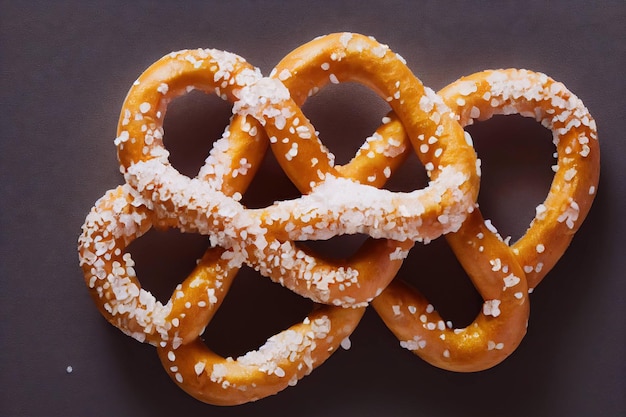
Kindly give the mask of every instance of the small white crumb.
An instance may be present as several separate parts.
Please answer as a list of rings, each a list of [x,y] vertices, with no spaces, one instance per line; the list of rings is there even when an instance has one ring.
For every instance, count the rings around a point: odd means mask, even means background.
[[[349,350],[351,347],[351,340],[347,337],[341,341],[341,347],[345,350]]]

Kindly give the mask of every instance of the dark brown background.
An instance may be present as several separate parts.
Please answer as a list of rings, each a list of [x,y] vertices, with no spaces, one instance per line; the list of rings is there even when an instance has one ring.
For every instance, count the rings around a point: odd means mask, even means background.
[[[436,416],[617,416],[626,414],[624,234],[625,184],[624,171],[626,7],[623,1],[501,1],[488,8],[483,2],[395,1],[280,1],[92,2],[0,1],[0,416],[148,416],[163,415]],[[231,408],[218,408],[198,402],[178,389],[162,370],[153,348],[128,338],[101,319],[87,294],[77,262],[76,240],[87,211],[104,192],[120,183],[113,141],[120,105],[131,83],[148,64],[174,49],[209,47],[234,51],[267,73],[289,51],[316,36],[335,31],[354,31],[372,35],[402,55],[422,82],[436,90],[462,75],[487,68],[522,67],[544,72],[561,81],[582,98],[598,122],[602,151],[602,172],[598,195],[589,217],[566,254],[533,294],[529,332],[516,353],[495,369],[473,374],[457,374],[436,369],[403,349],[371,309],[352,336],[352,349],[338,353],[295,387],[257,403]],[[483,167],[480,206],[503,234],[519,238],[551,181],[552,147],[549,133],[530,121],[509,116],[471,128]],[[245,270],[205,335],[210,346],[224,355],[239,355],[306,315],[311,303]],[[340,161],[345,163],[386,112],[385,104],[366,89],[343,85],[330,88],[306,104],[305,111]],[[442,239],[413,250],[399,274],[425,292],[444,316],[461,326],[470,322],[481,303]],[[166,120],[166,140],[175,166],[193,176],[226,124],[230,109],[210,97],[191,95],[172,104]],[[143,285],[165,300],[206,246],[205,238],[173,232],[149,234],[131,246]],[[252,206],[297,195],[270,157],[244,200]],[[406,190],[422,186],[423,168],[411,161],[388,187]],[[322,252],[348,255],[360,237],[315,244]]]

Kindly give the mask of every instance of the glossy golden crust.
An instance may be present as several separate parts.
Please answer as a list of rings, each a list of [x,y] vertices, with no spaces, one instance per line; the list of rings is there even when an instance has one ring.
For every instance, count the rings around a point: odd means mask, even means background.
[[[320,306],[301,322],[268,339],[264,345],[237,358],[223,358],[211,351],[202,340],[198,339],[175,348],[170,344],[158,347],[159,356],[164,367],[172,379],[184,390],[199,400],[216,405],[235,405],[257,400],[278,393],[289,386],[293,386],[331,356],[356,328],[365,310],[364,308],[346,308],[327,306]]]
[[[475,198],[475,154],[442,102],[412,75],[400,58],[374,40],[360,35],[338,34],[320,38],[288,55],[277,67],[272,78],[262,78],[258,71],[234,54],[212,50],[183,51],[167,55],[144,72],[130,90],[121,113],[115,144],[127,184],[110,192],[98,202],[87,219],[80,240],[81,263],[94,299],[105,318],[131,336],[156,345],[165,368],[179,385],[199,399],[216,404],[235,404],[259,399],[291,385],[325,360],[356,327],[366,305],[390,282],[416,239],[431,239],[459,226]],[[242,262],[297,292],[329,306],[320,307],[301,323],[270,338],[264,346],[236,360],[219,358],[198,339],[220,304]],[[359,81],[383,95],[395,110],[345,167],[337,167],[299,107],[308,96],[330,82]],[[197,178],[185,178],[170,165],[163,143],[162,122],[170,100],[193,89],[215,94],[234,103],[234,118],[221,139],[217,141]],[[208,234],[217,248],[209,249],[191,275],[177,287],[165,306],[142,288],[125,247],[152,227],[172,228]],[[267,208],[249,211],[238,203],[254,174],[269,142],[280,164],[304,194],[299,200],[277,203]],[[442,150],[431,158],[440,159],[432,173],[434,183],[420,193],[403,194],[377,190],[405,158],[411,140],[420,141],[424,134],[441,136]],[[325,259],[295,246],[295,240],[316,239],[360,231],[369,232],[373,237],[400,236],[402,241],[370,238],[350,260]],[[404,95],[424,97],[421,110],[404,100]],[[347,198],[332,201],[337,189],[328,185],[333,181]],[[413,233],[410,240],[395,228]],[[411,203],[419,205],[417,210],[406,209]],[[448,158],[451,152],[464,158]]]
[[[115,143],[126,184],[106,192],[87,216],[79,242],[79,256],[88,289],[104,318],[128,335],[156,346],[164,368],[180,387],[201,401],[219,405],[235,405],[269,396],[295,383],[325,361],[355,329],[370,302],[404,346],[436,366],[456,371],[477,371],[493,366],[511,354],[524,336],[529,314],[529,292],[557,262],[589,210],[598,181],[599,153],[594,121],[577,97],[545,75],[522,70],[487,71],[462,78],[436,94],[415,78],[400,56],[368,36],[340,32],[315,39],[288,54],[267,77],[236,54],[210,49],[186,50],[168,54],[148,68],[132,86],[122,108]],[[551,189],[525,236],[510,247],[482,216],[476,205],[481,164],[463,127],[475,120],[486,120],[494,114],[513,113],[534,117],[553,131],[560,161]],[[245,264],[317,304],[309,317],[267,340],[263,346],[238,358],[221,358],[199,339],[218,309],[240,267]],[[366,140],[350,163],[339,167],[299,107],[327,84],[356,80],[380,95],[392,108],[380,127]],[[485,302],[481,314],[464,330],[443,321],[428,300],[402,282],[393,279],[415,242],[429,241],[444,234]],[[163,120],[170,100],[195,89],[219,96],[233,104],[233,118],[195,178],[183,176],[170,164],[163,142]],[[208,235],[212,246],[164,305],[142,287],[126,247],[153,227]],[[303,196],[257,209],[247,209],[240,202],[268,147]],[[426,188],[402,194],[380,188],[413,150],[424,165],[430,181]],[[297,241],[318,240],[358,232],[371,236],[350,259],[331,259],[299,247]]]

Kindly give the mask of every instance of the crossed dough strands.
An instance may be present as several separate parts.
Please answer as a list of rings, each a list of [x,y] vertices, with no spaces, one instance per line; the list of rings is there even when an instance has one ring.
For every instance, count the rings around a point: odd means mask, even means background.
[[[258,350],[235,360],[219,358],[197,340],[218,306],[238,266],[246,260],[241,256],[250,247],[232,240],[234,235],[223,232],[231,222],[246,228],[238,230],[239,237],[252,236],[254,246],[275,250],[263,259],[296,258],[307,268],[319,261],[301,251],[291,254],[289,241],[259,244],[258,231],[266,224],[283,225],[276,236],[289,238],[290,225],[283,216],[287,212],[303,223],[295,238],[327,237],[340,233],[362,231],[350,225],[345,215],[361,215],[352,225],[365,226],[372,236],[399,235],[395,228],[407,227],[416,239],[430,239],[458,226],[468,210],[472,210],[477,180],[475,154],[448,110],[432,91],[425,90],[396,55],[369,37],[338,35],[316,40],[308,49],[316,51],[324,40],[331,51],[320,57],[330,61],[337,51],[341,57],[336,73],[342,78],[358,80],[360,73],[350,74],[342,64],[364,64],[363,49],[371,50],[378,63],[373,66],[362,65],[372,77],[382,69],[409,77],[403,90],[395,80],[391,87],[375,76],[371,86],[386,93],[397,113],[412,118],[403,124],[418,132],[441,136],[442,150],[431,159],[440,167],[432,173],[433,182],[427,189],[402,195],[359,184],[361,180],[380,186],[406,153],[405,139],[391,136],[395,131],[384,125],[363,145],[375,148],[370,152],[358,154],[349,165],[335,169],[330,155],[317,139],[313,128],[301,113],[280,81],[265,79],[236,55],[214,50],[184,51],[168,55],[145,72],[131,89],[122,112],[116,146],[128,184],[108,193],[88,216],[81,239],[81,261],[94,298],[109,321],[137,339],[157,345],[164,365],[176,383],[199,399],[216,404],[233,404],[261,398],[294,383],[324,360],[355,327],[363,313],[362,308],[322,307],[299,325],[271,338]],[[234,101],[237,114],[221,140],[216,143],[198,178],[190,179],[178,174],[169,164],[162,143],[162,120],[168,100],[194,87]],[[125,247],[152,226],[206,232],[221,249],[208,251],[193,274],[176,289],[169,302],[163,305],[141,287]],[[257,150],[261,149],[263,126],[270,114],[274,134],[293,135],[305,148],[308,142],[315,145],[292,163],[297,171],[305,173],[301,163],[319,165],[308,181],[296,183],[307,194],[295,202],[282,202],[259,213],[260,223],[237,203],[249,181],[234,181],[255,170],[260,158],[241,156],[249,141]],[[345,297],[330,303],[356,306],[372,299],[391,280],[413,241],[387,243],[384,239],[366,243],[349,268],[338,267],[334,282],[339,291],[366,290],[365,295]],[[425,111],[404,110],[401,93],[422,92]],[[335,201],[327,208],[317,202],[331,202],[335,190],[329,183],[340,184],[352,200]],[[312,284],[306,280],[306,274],[291,282],[296,291],[308,291]],[[391,228],[376,216],[400,210],[405,217],[392,218]],[[327,216],[329,212],[344,209],[344,218],[340,223]],[[203,218],[215,200],[219,202],[215,218]],[[323,73],[329,68],[313,58],[309,66]],[[317,89],[335,78],[325,76],[308,88]],[[371,180],[371,168],[379,164],[379,180]],[[279,264],[280,280],[285,286],[286,265]],[[350,271],[358,271],[360,280],[346,280]],[[274,114],[279,104],[293,109]],[[296,155],[290,150],[282,159],[292,161]],[[274,72],[285,81],[284,70]],[[268,138],[272,145],[278,142],[273,135]],[[362,204],[363,192],[371,199]],[[320,217],[324,227],[312,221]],[[268,266],[256,266],[265,274]],[[366,281],[376,279],[374,285],[366,286]],[[369,267],[361,272],[359,262]],[[268,108],[263,101],[267,99],[273,105]],[[294,95],[303,93],[292,86]],[[262,90],[250,96],[250,89]],[[319,231],[307,231],[314,224]],[[258,124],[245,115],[257,117]],[[321,301],[329,301],[324,292]],[[343,177],[348,172],[353,180]]]
[[[87,285],[102,314],[125,333],[157,346],[161,361],[174,381],[197,399],[214,404],[231,405],[260,399],[292,385],[328,358],[357,325],[370,300],[395,333],[399,330],[397,297],[407,297],[408,310],[414,314],[419,305],[397,280],[388,286],[415,241],[429,241],[444,233],[459,231],[455,236],[466,236],[471,223],[483,225],[480,214],[475,208],[479,166],[468,135],[460,128],[472,118],[491,114],[477,104],[467,112],[447,95],[446,102],[416,79],[399,56],[369,37],[345,33],[320,37],[288,54],[267,79],[237,55],[215,50],[181,51],[167,55],[149,68],[133,85],[124,104],[115,143],[127,184],[105,193],[87,217],[79,243],[79,254]],[[257,350],[235,359],[216,356],[199,338],[218,307],[243,262],[298,293],[322,304],[300,323],[272,337]],[[359,81],[388,101],[392,109],[384,124],[366,141],[349,164],[338,167],[299,107],[327,83]],[[233,118],[196,178],[182,176],[169,164],[167,151],[163,146],[163,119],[169,100],[196,88],[233,102]],[[125,247],[152,227],[171,228],[208,235],[214,247],[207,251],[192,274],[178,286],[165,306],[142,288]],[[486,301],[483,315],[474,326],[491,335],[518,334],[517,326],[507,332],[507,326],[527,316],[525,269],[540,272],[542,261],[550,268],[549,260],[526,256],[522,244],[500,257],[481,260],[521,278],[512,300],[497,297],[493,274],[474,279],[480,268],[472,269],[471,255],[457,254]],[[279,163],[304,196],[257,210],[248,210],[239,203],[269,144]],[[458,370],[491,366],[493,359],[484,360],[480,343],[453,346],[428,356],[422,346],[426,340],[411,333],[412,340],[401,343],[439,367],[440,356],[454,358],[447,367]],[[296,245],[296,241],[327,238],[345,233],[365,233],[373,237],[349,260],[325,259]],[[408,194],[379,190],[413,147],[432,180],[428,187]],[[543,207],[552,219],[555,213],[573,234],[589,208],[577,195],[568,200],[570,211],[558,212],[547,201]],[[579,155],[597,163],[596,145],[582,140]],[[560,122],[590,125],[592,120],[575,113],[571,118],[559,112]],[[504,351],[502,342],[488,340],[486,351]],[[496,247],[504,245],[495,233],[484,238]],[[462,349],[480,352],[459,360]],[[573,164],[564,176],[573,185],[572,169]],[[427,314],[434,314],[432,306],[424,304]],[[424,328],[431,330],[434,321],[428,320]],[[414,323],[405,327],[414,333]],[[523,260],[520,267],[514,255]],[[571,146],[562,150],[570,155]]]
[[[444,88],[439,94],[455,113],[463,126],[488,119],[495,115],[519,114],[534,118],[553,132],[553,142],[557,149],[558,164],[553,168],[556,172],[546,200],[537,206],[535,216],[525,234],[511,246],[504,242],[494,226],[484,220],[479,209],[473,211],[457,232],[445,235],[448,242],[485,302],[482,311],[473,323],[462,329],[454,329],[451,323],[445,323],[433,307],[420,293],[398,280],[393,281],[372,304],[385,323],[401,341],[402,345],[435,366],[456,371],[474,371],[483,370],[498,364],[515,350],[526,333],[529,311],[528,295],[562,256],[590,209],[599,179],[599,148],[595,122],[582,102],[564,86],[544,74],[523,70],[510,69],[485,71],[464,77]]]
[[[314,268],[318,262],[305,252],[294,247],[290,240],[326,239],[339,234],[365,233],[375,238],[387,238],[404,241],[430,240],[459,227],[473,205],[477,190],[476,159],[458,124],[452,120],[448,109],[434,92],[424,88],[395,54],[371,39],[355,35],[348,38],[338,34],[313,41],[306,51],[322,50],[317,56],[294,59],[301,66],[310,59],[306,74],[323,73],[324,78],[310,79],[306,94],[324,82],[341,77],[366,82],[383,96],[402,120],[410,137],[424,135],[439,138],[440,146],[429,157],[437,168],[430,173],[433,181],[427,188],[409,193],[392,193],[342,177],[340,171],[333,169],[332,159],[280,79],[262,78],[235,55],[222,55],[216,51],[186,51],[166,57],[145,72],[128,95],[119,129],[118,150],[127,182],[154,203],[156,212],[182,230],[210,235],[213,244],[224,247],[238,247],[232,265],[245,262],[293,290],[318,302],[347,306],[366,305],[387,283],[365,285],[365,280],[358,279],[362,263],[371,264],[373,253],[379,253],[377,263],[383,271],[387,262],[399,268],[398,261],[410,246],[397,243],[381,252],[378,248],[389,243],[372,243],[373,249],[365,250],[367,257],[357,254],[355,261],[331,270],[328,262],[322,262],[320,273]],[[167,154],[162,145],[161,121],[167,100],[179,91],[191,88],[203,88],[233,101],[235,114],[253,116],[264,126],[277,159],[293,179],[300,172],[296,185],[307,194],[300,198],[257,210],[247,209],[212,184],[182,176],[167,161]],[[398,139],[388,138],[373,156],[380,171],[391,170],[385,154],[397,154]],[[368,153],[352,160],[348,170],[363,172],[359,166],[370,157]],[[203,86],[207,79],[194,80],[194,72],[213,74],[210,86]],[[213,160],[207,160],[206,172],[214,171]],[[403,101],[405,96],[420,97],[419,102]],[[163,68],[168,68],[171,79],[162,79]],[[288,84],[284,69],[276,72]],[[292,89],[302,96],[302,85]],[[337,67],[335,72],[327,72],[325,64],[331,68]]]

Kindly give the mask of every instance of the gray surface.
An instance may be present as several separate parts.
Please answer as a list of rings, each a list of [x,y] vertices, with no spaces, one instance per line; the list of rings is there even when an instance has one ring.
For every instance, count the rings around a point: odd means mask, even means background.
[[[361,415],[420,416],[617,416],[626,414],[624,241],[625,225],[624,141],[626,8],[624,2],[506,1],[492,8],[469,4],[478,2],[299,2],[205,2],[199,1],[175,2],[15,2],[1,1],[0,6],[0,196],[0,416],[288,415],[315,416]],[[542,71],[561,81],[582,98],[598,122],[603,155],[600,189],[589,217],[566,254],[532,295],[530,331],[517,351],[497,368],[476,374],[456,374],[435,369],[401,348],[372,310],[353,334],[351,350],[339,352],[295,387],[260,402],[233,408],[215,408],[188,397],[167,378],[152,348],[124,336],[100,317],[85,291],[75,249],[80,226],[94,201],[120,181],[113,142],[120,105],[132,81],[153,61],[174,49],[210,47],[236,52],[267,73],[288,51],[320,34],[345,30],[371,34],[400,54],[425,84],[437,90],[460,76],[491,67],[522,67]],[[519,163],[527,135],[550,138],[534,127],[519,123],[512,133],[494,126],[474,132],[478,150],[485,163],[480,204],[503,232],[518,236],[550,182],[549,161],[536,170]],[[214,349],[230,355],[251,348],[305,313],[310,304],[248,272],[241,277],[206,335]],[[427,292],[442,312],[460,323],[471,318],[479,304],[443,240],[414,249],[401,274]],[[322,95],[305,109],[324,138],[346,134],[352,149],[376,127],[381,105],[366,92],[341,89]],[[164,295],[203,248],[203,238],[155,233],[133,247],[144,286]],[[222,130],[229,109],[219,108],[214,122],[202,119],[209,105],[190,100],[179,106],[177,119],[172,116],[170,138],[203,129]],[[191,171],[203,159],[182,145],[174,152]],[[279,177],[269,189],[271,198],[294,194]],[[267,186],[262,177],[247,199],[262,205]],[[528,140],[530,150],[544,150],[541,144]],[[349,122],[335,126],[344,113]],[[349,247],[351,241],[330,243]],[[508,168],[497,166],[500,156]],[[361,98],[352,105],[351,93]],[[264,304],[264,295],[275,299]]]

